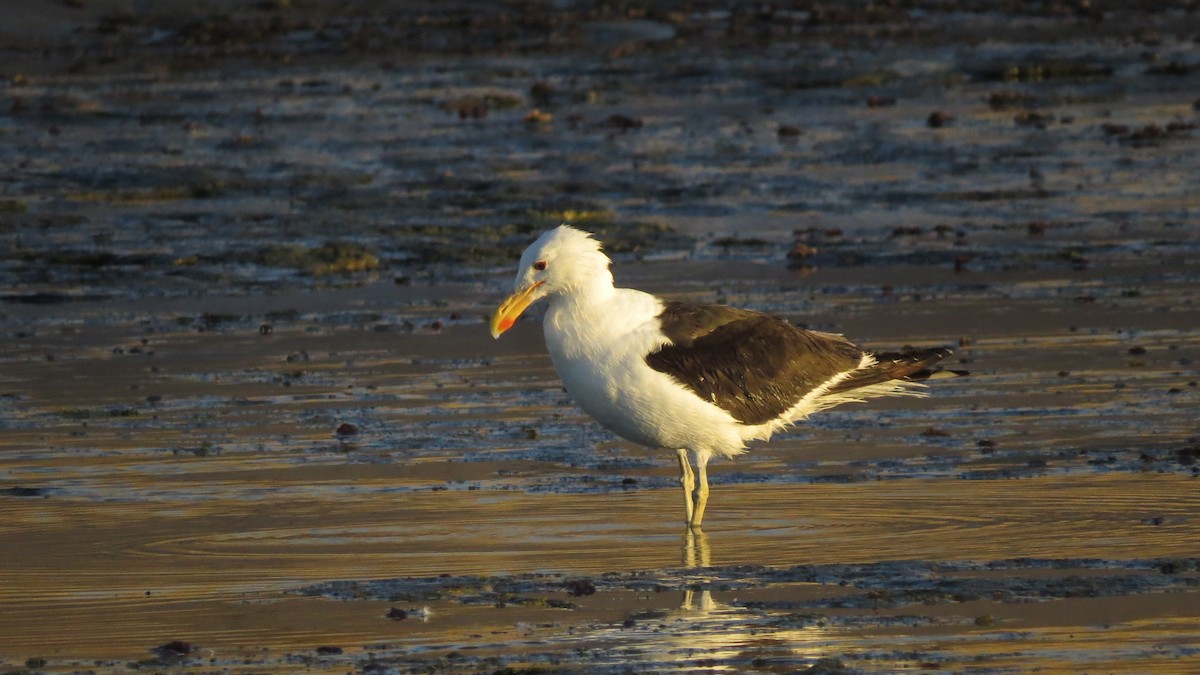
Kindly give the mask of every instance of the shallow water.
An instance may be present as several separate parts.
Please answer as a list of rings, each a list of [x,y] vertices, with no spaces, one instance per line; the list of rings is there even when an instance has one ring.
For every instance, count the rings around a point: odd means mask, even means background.
[[[1200,247],[1192,102],[1198,81],[1186,37],[1191,15],[1107,11],[1091,23],[1060,16],[1005,17],[980,10],[829,23],[778,16],[764,25],[681,6],[679,15],[597,23],[564,9],[548,45],[527,41],[530,23],[476,23],[470,35],[491,47],[464,49],[447,25],[401,9],[374,29],[353,6],[334,16],[313,8],[244,10],[243,25],[170,12],[115,20],[99,4],[30,25],[82,26],[80,33],[33,32],[0,51],[10,82],[0,102],[0,157],[17,172],[0,186],[0,552],[0,670],[119,670],[131,664],[180,672],[520,669],[767,672],[1022,671],[1191,672],[1200,667],[1197,493]],[[565,219],[602,233],[615,256],[617,281],[675,297],[735,303],[850,336],[871,348],[957,343],[951,365],[972,375],[931,382],[929,398],[848,406],[812,419],[733,462],[714,463],[707,532],[685,537],[674,457],[617,441],[573,408],[544,354],[536,314],[493,342],[483,320],[510,285],[514,259],[536,232]],[[338,49],[327,41],[349,25],[360,31]],[[522,120],[534,106],[554,114],[549,124]],[[560,30],[584,36],[574,48],[555,41]],[[929,127],[932,110],[952,112],[948,125]],[[380,47],[393,30],[411,40]],[[230,26],[258,26],[259,39]]]

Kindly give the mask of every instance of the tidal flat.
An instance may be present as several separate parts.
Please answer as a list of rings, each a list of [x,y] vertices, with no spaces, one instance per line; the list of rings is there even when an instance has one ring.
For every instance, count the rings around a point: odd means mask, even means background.
[[[152,3],[90,0],[11,7],[0,27],[0,437],[0,672],[789,672],[844,673],[1195,672],[1200,669],[1200,197],[1198,13],[1189,4],[929,2],[730,7],[698,3]],[[928,399],[882,400],[830,410],[711,470],[713,489],[704,533],[684,532],[674,453],[643,450],[611,436],[572,405],[544,352],[537,311],[495,342],[485,318],[510,289],[518,255],[540,231],[563,221],[597,233],[608,245],[617,282],[674,298],[748,306],[882,350],[943,344],[957,349],[946,365],[971,375],[930,382]]]

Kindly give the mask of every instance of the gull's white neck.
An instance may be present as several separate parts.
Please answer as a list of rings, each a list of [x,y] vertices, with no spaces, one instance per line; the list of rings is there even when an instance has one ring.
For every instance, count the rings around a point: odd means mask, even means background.
[[[631,337],[644,335],[650,323],[662,310],[662,303],[654,296],[633,289],[615,288],[610,281],[577,288],[571,293],[561,293],[550,296],[544,327],[548,350],[556,361],[577,359],[595,355],[599,351],[610,351],[619,344],[627,344]]]

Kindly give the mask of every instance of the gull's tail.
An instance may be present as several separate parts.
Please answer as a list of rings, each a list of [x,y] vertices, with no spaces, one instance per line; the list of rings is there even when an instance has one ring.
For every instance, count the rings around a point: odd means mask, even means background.
[[[946,346],[894,352],[872,354],[874,362],[856,370],[830,387],[827,393],[832,395],[843,394],[890,382],[912,383],[934,378],[959,376],[966,375],[966,371],[931,369],[932,365],[951,355],[954,351]]]

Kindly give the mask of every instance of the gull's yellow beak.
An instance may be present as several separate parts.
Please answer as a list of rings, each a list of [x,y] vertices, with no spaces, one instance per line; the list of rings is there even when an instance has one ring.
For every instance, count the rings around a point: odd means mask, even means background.
[[[513,326],[516,320],[535,299],[534,295],[536,290],[546,282],[540,281],[510,295],[498,308],[491,319],[490,329],[492,337],[496,338]]]

